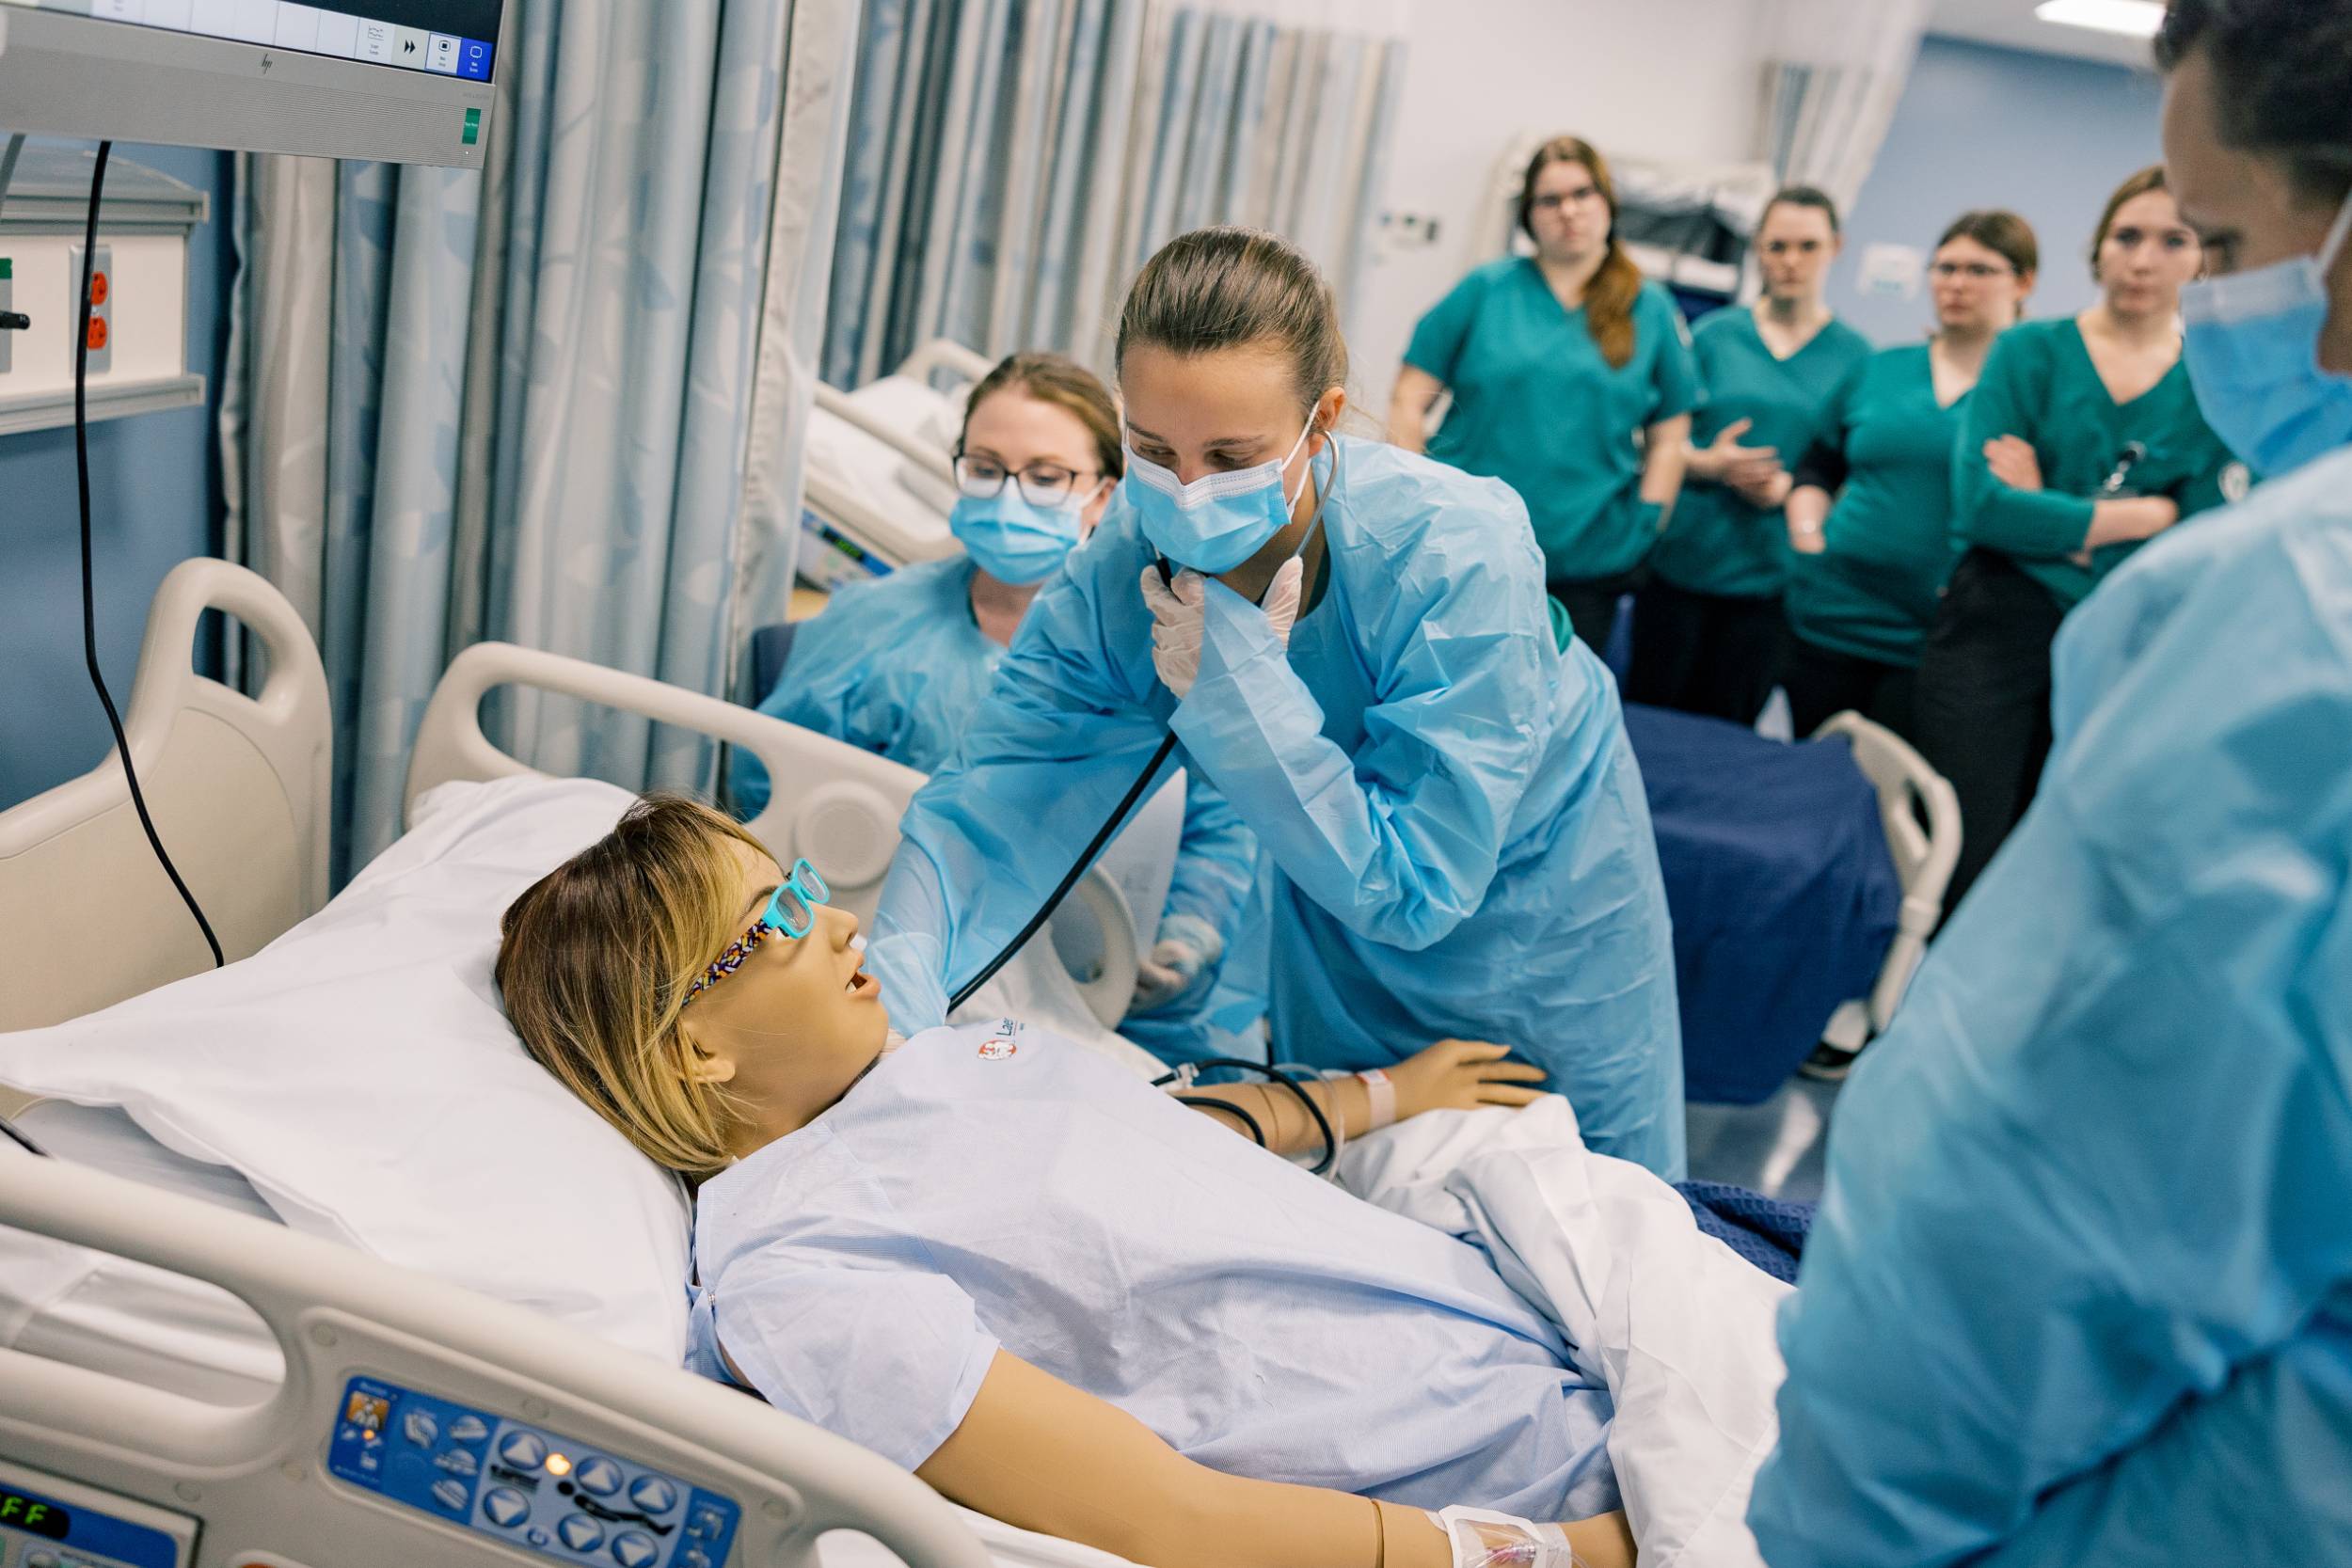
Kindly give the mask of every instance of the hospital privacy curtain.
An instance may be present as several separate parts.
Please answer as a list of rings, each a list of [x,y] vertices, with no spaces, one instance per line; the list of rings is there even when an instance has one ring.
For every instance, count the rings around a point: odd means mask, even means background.
[[[1057,348],[1105,370],[1119,303],[1133,274],[1166,239],[1201,225],[1234,222],[1281,232],[1316,259],[1348,304],[1366,255],[1405,71],[1401,3],[1322,0],[866,0],[822,365],[827,380],[849,387],[873,379],[930,338],[944,335],[994,356],[1017,348]]]
[[[1930,0],[1774,0],[1764,19],[1769,55],[1766,154],[1784,182],[1815,185],[1850,211],[1875,163],[1915,61],[1931,11]]]
[[[487,167],[476,173],[273,158],[243,160],[235,222],[242,259],[222,436],[230,501],[229,550],[288,592],[321,643],[335,705],[337,882],[396,836],[408,754],[426,700],[453,652],[484,638],[505,639],[709,692],[723,691],[745,563],[771,574],[793,535],[760,519],[798,514],[797,452],[821,322],[856,0],[516,0]],[[492,705],[493,735],[532,766],[638,786],[707,787],[716,763],[704,741],[566,703],[520,699]]]

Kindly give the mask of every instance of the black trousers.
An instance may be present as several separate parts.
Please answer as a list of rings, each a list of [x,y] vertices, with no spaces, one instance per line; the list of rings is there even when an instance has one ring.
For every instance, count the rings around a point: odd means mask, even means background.
[[[1915,702],[1917,671],[1824,648],[1792,633],[1783,660],[1781,684],[1789,699],[1795,738],[1808,738],[1823,722],[1842,711],[1855,711],[1915,744]]]
[[[1964,841],[1946,908],[1955,909],[2030,805],[2050,747],[2051,647],[2066,612],[2054,598],[2004,555],[1972,548],[1955,569],[1925,647],[1915,695],[1916,743],[1926,759],[1952,784],[1961,806]]]
[[[1606,658],[1609,642],[1614,630],[1621,596],[1638,588],[1646,575],[1641,567],[1629,572],[1603,578],[1582,579],[1553,578],[1547,583],[1548,592],[1566,609],[1576,636],[1597,657]]]
[[[1628,700],[1754,726],[1777,681],[1788,627],[1779,598],[1740,598],[1695,593],[1653,578],[1637,594],[1632,633],[1632,658],[1627,691]]]

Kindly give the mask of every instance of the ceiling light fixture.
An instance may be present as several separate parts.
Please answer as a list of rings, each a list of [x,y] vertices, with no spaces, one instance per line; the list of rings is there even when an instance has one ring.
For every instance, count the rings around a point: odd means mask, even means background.
[[[2036,8],[2036,17],[2043,23],[2078,27],[2151,40],[2160,31],[2167,8],[2157,0],[2045,0]]]

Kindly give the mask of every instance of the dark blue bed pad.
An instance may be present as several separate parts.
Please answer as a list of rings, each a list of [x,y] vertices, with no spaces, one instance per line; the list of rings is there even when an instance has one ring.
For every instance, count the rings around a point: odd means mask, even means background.
[[[1877,798],[1842,739],[1788,745],[1725,722],[1628,704],[1625,721],[1645,782],[1674,929],[1688,1097],[1694,1101],[1753,1104],[1768,1099],[1814,1048],[1832,1012],[1845,1001],[1868,995],[1896,931],[1901,893],[1886,846]]]

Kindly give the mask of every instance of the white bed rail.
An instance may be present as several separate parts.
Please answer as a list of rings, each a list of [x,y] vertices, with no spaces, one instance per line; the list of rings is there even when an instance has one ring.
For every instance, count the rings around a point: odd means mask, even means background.
[[[1823,1035],[1830,1043],[1853,1051],[1891,1023],[1944,913],[1944,899],[1962,847],[1962,821],[1955,790],[1914,748],[1884,727],[1851,711],[1834,716],[1816,732],[1815,739],[1842,736],[1849,741],[1857,766],[1878,792],[1883,831],[1903,893],[1896,936],[1867,1005],[1847,1004]]]
[[[991,1568],[987,1552],[943,1498],[878,1456],[744,1396],[557,1323],[311,1237],[76,1165],[0,1149],[0,1223],[210,1281],[246,1302],[279,1340],[287,1373],[278,1396],[256,1407],[219,1407],[20,1352],[0,1350],[0,1457],[202,1520],[198,1568],[232,1568],[261,1560],[342,1568],[461,1568],[531,1560],[532,1556],[330,1478],[324,1466],[346,1378],[363,1374],[536,1426],[732,1497],[743,1510],[731,1564],[815,1565],[817,1537],[834,1528],[864,1531],[915,1568]]]
[[[497,747],[481,728],[480,705],[489,690],[512,685],[553,692],[708,736],[757,756],[772,781],[820,781],[772,788],[769,805],[747,828],[782,860],[807,856],[826,876],[836,905],[870,921],[899,837],[898,823],[927,776],[860,749],[739,705],[566,657],[494,641],[461,652],[438,685],[421,722],[405,791],[409,810],[422,793],[443,783],[532,774],[536,771]],[[1073,891],[1071,902],[1092,925],[1100,942],[1085,943],[1093,972],[1078,983],[1089,1008],[1107,1027],[1115,1027],[1127,1010],[1142,949],[1134,916],[1118,887],[1098,865]]]
[[[307,628],[291,604],[259,575],[223,561],[184,561],[165,578],[152,603],[123,728],[157,831],[231,960],[247,956],[325,905],[327,888],[331,787],[331,719],[324,667]],[[210,967],[210,955],[195,924],[154,858],[139,824],[119,758],[112,753],[93,770],[0,814],[0,1032],[41,1026],[82,1015]],[[253,632],[266,652],[267,677],[257,700],[195,673],[191,659],[200,615],[218,609]]]

